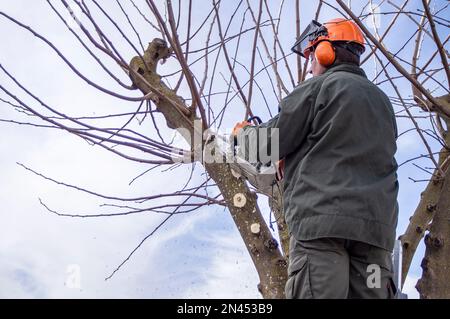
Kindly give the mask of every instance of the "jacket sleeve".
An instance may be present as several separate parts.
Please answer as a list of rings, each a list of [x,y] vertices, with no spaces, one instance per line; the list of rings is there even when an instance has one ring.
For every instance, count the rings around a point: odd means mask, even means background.
[[[317,91],[314,78],[301,84],[290,94],[281,101],[280,106],[280,113],[267,122],[257,126],[248,126],[243,129],[238,136],[238,143],[241,155],[245,154],[245,158],[251,162],[260,162],[264,164],[271,162],[275,162],[285,157],[296,150],[304,141],[308,134],[314,113],[314,107]]]

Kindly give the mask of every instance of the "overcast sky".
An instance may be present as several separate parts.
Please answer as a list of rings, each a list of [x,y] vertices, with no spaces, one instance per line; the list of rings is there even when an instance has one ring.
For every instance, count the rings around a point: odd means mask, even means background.
[[[110,208],[100,207],[103,201],[42,179],[16,164],[21,163],[49,177],[108,195],[127,197],[135,197],[176,191],[184,185],[190,175],[190,165],[180,167],[170,172],[151,171],[129,185],[132,179],[149,168],[144,164],[137,164],[116,156],[98,147],[92,147],[81,139],[62,131],[0,123],[0,203],[0,298],[39,298],[191,298],[260,298],[257,288],[258,277],[245,247],[227,211],[220,207],[204,207],[193,213],[178,215],[172,218],[134,254],[128,263],[108,281],[103,280],[117,267],[133,248],[161,222],[165,215],[149,214],[92,219],[63,218],[50,213],[39,203],[39,198],[50,208],[65,213],[91,214],[108,212]],[[118,100],[99,92],[82,81],[44,44],[22,29],[0,17],[0,36],[2,40],[0,62],[29,89],[36,93],[51,105],[73,116],[103,114],[135,111],[136,104]],[[49,37],[80,69],[98,82],[107,86],[112,83],[77,43],[45,1],[2,1],[0,9]],[[399,198],[400,216],[397,234],[401,234],[406,228],[410,216],[417,204],[425,183],[413,183],[407,177],[422,178],[424,174],[410,165],[405,165],[399,169],[400,190]],[[399,138],[397,158],[399,163],[424,151],[414,131]],[[419,265],[424,251],[421,245],[415,258],[404,290],[411,299],[418,296],[413,286],[421,274]],[[292,25],[281,23],[281,38],[287,52],[295,36]],[[27,119],[4,103],[0,103],[0,119]],[[405,19],[399,19],[398,36],[412,34],[411,24]],[[195,186],[205,180],[201,166],[196,165],[190,186]],[[24,96],[2,72],[0,81],[17,95]],[[137,21],[146,42],[158,35]],[[230,112],[225,119],[228,127],[241,120],[240,116]],[[303,27],[310,20],[316,5],[304,9]],[[124,44],[118,46],[128,59],[136,54]],[[320,18],[325,20],[337,14],[326,7]],[[375,73],[373,63],[367,63],[365,69],[370,78]],[[407,120],[398,120],[400,132],[411,126]],[[265,199],[260,201],[266,218],[270,219]],[[271,83],[266,79],[261,79],[259,84],[268,89]],[[380,25],[385,27],[388,19],[381,15]],[[402,85],[406,97],[410,93],[410,86]],[[269,119],[268,111],[260,110],[262,118]],[[272,100],[271,111],[275,114],[278,106]],[[163,133],[170,138],[171,131],[163,128]],[[225,2],[222,9],[228,14],[230,10]],[[387,44],[396,47],[398,43],[391,39]],[[168,73],[173,66],[169,63],[164,70]],[[117,13],[118,8],[112,5],[111,12]],[[151,125],[147,120],[148,131],[152,134]],[[262,103],[262,99],[256,96],[255,101]],[[246,52],[242,52],[242,59],[246,60]],[[113,123],[123,125],[123,119]]]

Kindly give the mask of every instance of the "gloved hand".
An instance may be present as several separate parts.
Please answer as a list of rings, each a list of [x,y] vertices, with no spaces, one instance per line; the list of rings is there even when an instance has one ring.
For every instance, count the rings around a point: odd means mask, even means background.
[[[248,121],[241,121],[243,122],[238,122],[234,127],[232,132],[232,136],[237,136],[240,130],[247,126],[251,125],[252,124]]]

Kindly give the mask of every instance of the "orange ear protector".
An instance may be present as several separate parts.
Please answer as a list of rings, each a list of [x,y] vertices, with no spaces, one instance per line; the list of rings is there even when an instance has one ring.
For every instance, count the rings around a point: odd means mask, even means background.
[[[314,50],[315,58],[317,62],[321,65],[325,67],[327,67],[333,64],[335,60],[336,56],[335,55],[335,50],[333,46],[330,41],[321,41],[316,47]]]

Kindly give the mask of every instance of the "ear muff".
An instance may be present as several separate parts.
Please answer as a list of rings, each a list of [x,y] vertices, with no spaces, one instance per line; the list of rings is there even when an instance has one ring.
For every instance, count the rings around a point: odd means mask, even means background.
[[[336,56],[335,55],[335,51],[330,41],[321,41],[316,47],[314,50],[315,58],[318,63],[323,66],[327,67],[333,64],[335,60]]]

